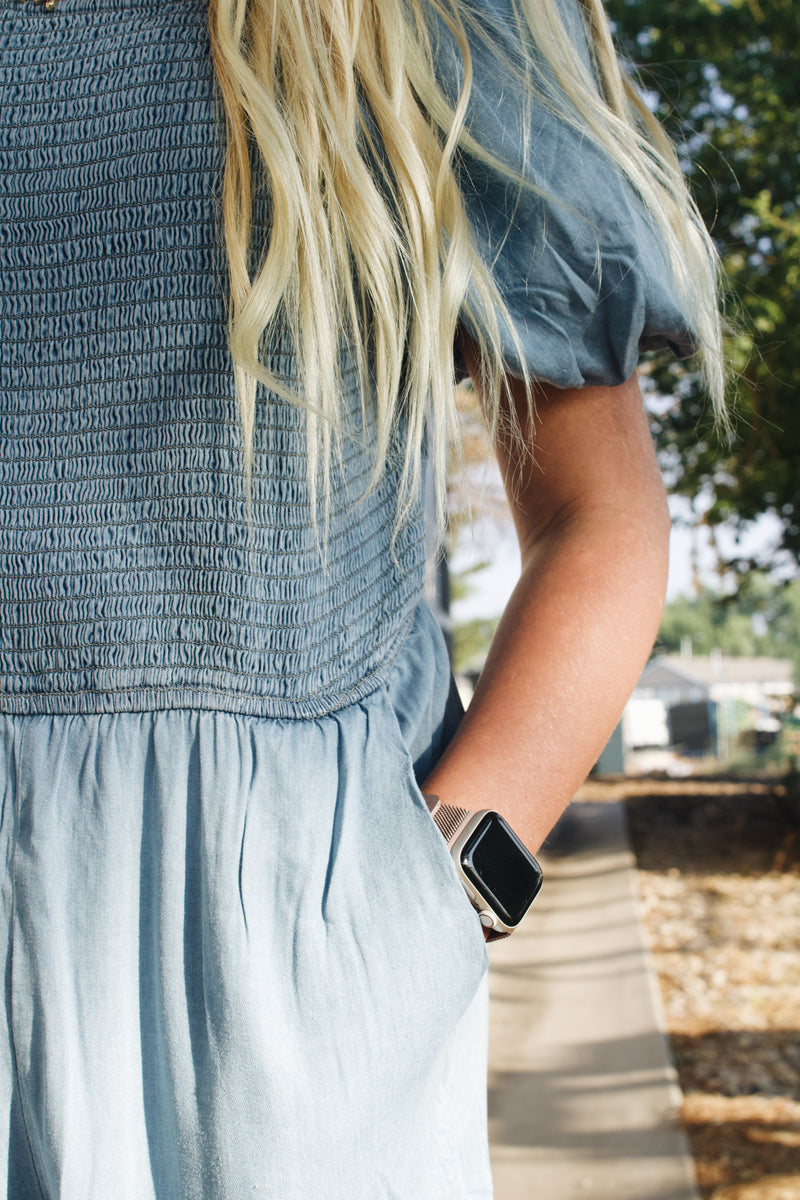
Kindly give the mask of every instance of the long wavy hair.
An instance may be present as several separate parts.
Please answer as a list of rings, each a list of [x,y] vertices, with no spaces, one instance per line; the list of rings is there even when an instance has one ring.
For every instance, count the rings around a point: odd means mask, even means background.
[[[209,0],[209,29],[227,142],[222,198],[230,288],[229,335],[241,418],[249,496],[257,383],[306,410],[309,480],[313,502],[328,495],[331,461],[343,429],[340,370],[343,345],[349,346],[375,437],[374,482],[380,478],[402,419],[405,441],[397,510],[401,520],[419,487],[423,444],[434,465],[439,502],[442,506],[448,442],[456,431],[453,346],[462,312],[477,332],[489,423],[499,421],[504,378],[499,329],[512,325],[489,272],[475,249],[456,178],[456,157],[462,148],[516,179],[519,168],[495,162],[490,147],[477,145],[465,126],[472,78],[469,5],[461,0]],[[530,48],[528,61],[515,55],[506,63],[527,102],[554,102],[540,90],[544,63],[565,99],[564,115],[607,152],[634,186],[660,231],[679,298],[697,340],[706,383],[718,412],[722,412],[723,364],[714,248],[687,191],[675,152],[618,62],[601,0],[578,0],[591,60],[579,55],[557,0],[511,0],[521,46]],[[431,28],[443,21],[462,59],[460,93],[447,98],[435,71]],[[299,387],[267,370],[262,347],[276,321],[288,326],[296,348]],[[254,188],[268,188],[270,217],[267,232],[253,221]]]

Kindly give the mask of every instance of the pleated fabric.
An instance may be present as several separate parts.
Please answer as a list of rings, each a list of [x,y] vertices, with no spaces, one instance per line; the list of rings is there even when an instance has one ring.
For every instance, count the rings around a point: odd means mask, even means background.
[[[427,738],[425,708],[384,687],[330,717],[298,722],[190,710],[1,718],[3,926],[8,932],[5,1002],[9,1038],[0,1055],[0,1144],[8,1144],[8,1200],[134,1198],[221,1200],[242,1196],[454,1200],[491,1195],[486,1143],[486,953],[479,925],[415,783],[412,754],[415,737]],[[422,626],[412,635],[418,654],[431,650],[430,630]]]
[[[226,324],[227,275],[221,239],[219,193],[223,152],[203,0],[66,0],[51,14],[28,0],[0,0],[0,506],[0,676],[4,712],[111,712],[188,707],[300,718],[323,714],[366,695],[381,682],[409,629],[421,588],[424,542],[420,507],[393,539],[402,430],[379,487],[368,490],[373,461],[371,434],[352,366],[343,358],[346,436],[333,470],[330,516],[323,535],[313,521],[307,478],[303,413],[262,392],[255,425],[252,524],[248,530],[241,444]],[[292,339],[277,329],[265,353],[272,371],[299,388]],[[269,222],[264,196],[255,215],[257,230]]]

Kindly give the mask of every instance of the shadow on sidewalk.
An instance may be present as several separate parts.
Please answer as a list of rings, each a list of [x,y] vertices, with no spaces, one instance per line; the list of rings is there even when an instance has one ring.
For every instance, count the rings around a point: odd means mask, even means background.
[[[568,1200],[591,1193],[592,1200],[697,1200],[693,1169],[685,1137],[677,1121],[679,1095],[664,1033],[652,970],[641,929],[633,885],[634,866],[620,803],[572,805],[548,841],[542,856],[546,881],[541,895],[519,933],[492,949],[489,1113],[497,1200]]]

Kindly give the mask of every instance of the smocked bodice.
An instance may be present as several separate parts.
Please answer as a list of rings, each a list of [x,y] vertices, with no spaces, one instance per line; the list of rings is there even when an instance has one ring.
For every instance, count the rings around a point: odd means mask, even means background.
[[[0,684],[0,708],[12,712],[92,712],[195,707],[286,717],[321,715],[370,692],[386,671],[409,626],[419,595],[423,555],[421,514],[407,522],[393,546],[397,479],[391,464],[382,483],[365,497],[372,461],[366,434],[351,431],[334,468],[328,534],[310,519],[303,415],[276,396],[259,395],[256,426],[251,537],[248,541],[241,443],[226,330],[226,269],[218,216],[223,134],[216,107],[203,0],[63,0],[52,14],[25,0],[0,0]],[[289,338],[277,331],[268,350],[270,368],[291,382],[295,365]],[[346,403],[358,431],[362,404],[354,374],[345,363]]]

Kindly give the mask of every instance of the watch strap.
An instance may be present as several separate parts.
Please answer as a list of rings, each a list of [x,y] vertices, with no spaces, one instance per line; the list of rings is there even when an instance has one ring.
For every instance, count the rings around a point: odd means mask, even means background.
[[[457,836],[469,819],[474,815],[472,810],[450,805],[442,804],[437,796],[425,795],[426,803],[434,821],[449,847],[453,845]]]
[[[473,810],[451,805],[442,804],[438,796],[431,794],[424,794],[424,798],[429,811],[434,821],[445,840],[446,844],[451,847],[466,823],[475,814]],[[494,929],[485,929],[486,940],[492,942],[510,936],[507,932]]]

